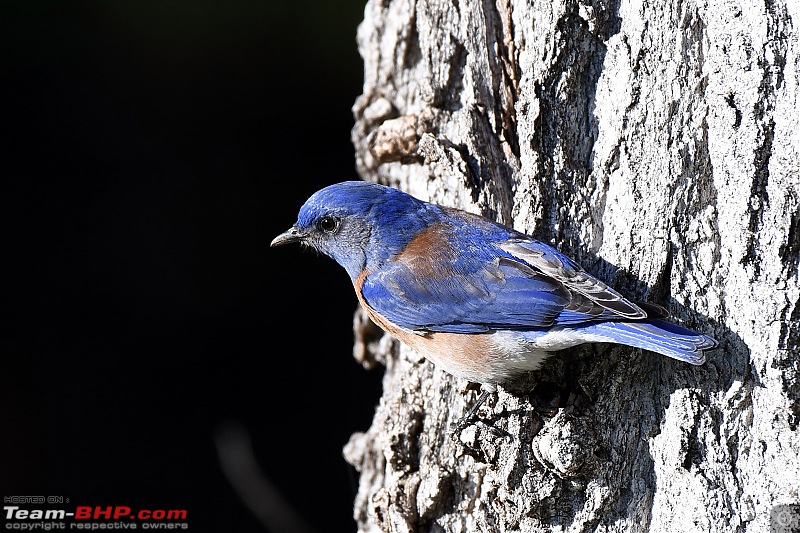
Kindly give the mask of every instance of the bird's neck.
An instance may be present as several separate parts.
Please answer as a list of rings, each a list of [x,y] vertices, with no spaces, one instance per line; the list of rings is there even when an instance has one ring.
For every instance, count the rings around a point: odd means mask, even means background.
[[[372,211],[377,223],[371,225],[372,231],[369,238],[366,268],[372,270],[377,269],[386,262],[393,259],[404,250],[413,239],[427,228],[441,221],[443,213],[440,207],[430,204],[420,202],[412,208],[395,209],[391,204],[382,205]]]

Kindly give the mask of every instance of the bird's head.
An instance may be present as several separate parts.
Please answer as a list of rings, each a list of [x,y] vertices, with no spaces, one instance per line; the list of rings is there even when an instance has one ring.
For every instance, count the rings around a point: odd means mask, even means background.
[[[372,269],[391,258],[404,248],[416,233],[438,220],[441,215],[441,208],[421,201],[399,190],[373,183],[350,181],[329,186],[313,194],[300,209],[297,221],[292,228],[276,237],[271,243],[272,247],[288,243],[296,242],[306,245],[332,258],[345,268],[353,280],[366,268]]]

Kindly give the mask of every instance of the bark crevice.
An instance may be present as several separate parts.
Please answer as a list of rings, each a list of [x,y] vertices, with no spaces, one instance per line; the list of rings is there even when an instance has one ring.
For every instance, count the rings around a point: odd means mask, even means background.
[[[674,0],[665,4],[562,0],[525,3],[516,1],[370,0],[357,37],[366,68],[363,93],[354,106],[356,162],[362,178],[399,187],[420,198],[486,215],[556,246],[626,296],[666,306],[676,322],[712,334],[722,344],[703,367],[693,367],[647,352],[609,345],[583,346],[554,356],[539,370],[499,390],[497,398],[479,411],[481,418],[514,436],[505,440],[480,423],[463,430],[460,446],[449,438],[450,427],[476,397],[461,383],[386,336],[379,337],[359,319],[355,355],[364,364],[385,363],[384,392],[369,430],[353,436],[344,453],[361,475],[354,513],[360,531],[769,531],[772,508],[800,502],[800,400],[800,191],[799,40],[790,3],[774,0],[760,5],[744,2]]]

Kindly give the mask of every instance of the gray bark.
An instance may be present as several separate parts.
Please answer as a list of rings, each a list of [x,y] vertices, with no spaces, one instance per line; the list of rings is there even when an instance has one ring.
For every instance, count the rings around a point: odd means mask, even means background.
[[[611,345],[588,345],[556,355],[540,370],[505,390],[480,411],[480,417],[513,435],[510,440],[477,423],[463,432],[464,447],[450,440],[449,429],[476,397],[471,389],[357,318],[355,354],[366,365],[377,359],[386,366],[383,393],[370,430],[352,436],[344,455],[361,473],[354,514],[360,531],[769,531],[776,506],[800,502],[800,383],[798,379],[800,344],[800,144],[798,8],[797,0],[673,0],[652,3],[623,0],[472,1],[461,0],[369,0],[357,39],[365,65],[364,88],[354,107],[357,166],[363,178],[399,187],[427,200],[480,213],[551,243],[627,296],[666,305],[677,322],[713,335],[721,344],[703,367],[694,367],[647,352]]]

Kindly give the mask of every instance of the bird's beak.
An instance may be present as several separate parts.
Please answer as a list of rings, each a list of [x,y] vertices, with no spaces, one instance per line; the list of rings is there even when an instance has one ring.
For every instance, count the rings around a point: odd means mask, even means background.
[[[294,226],[293,227],[274,238],[270,244],[270,247],[274,247],[282,245],[289,243],[299,242],[303,240],[307,235]]]

